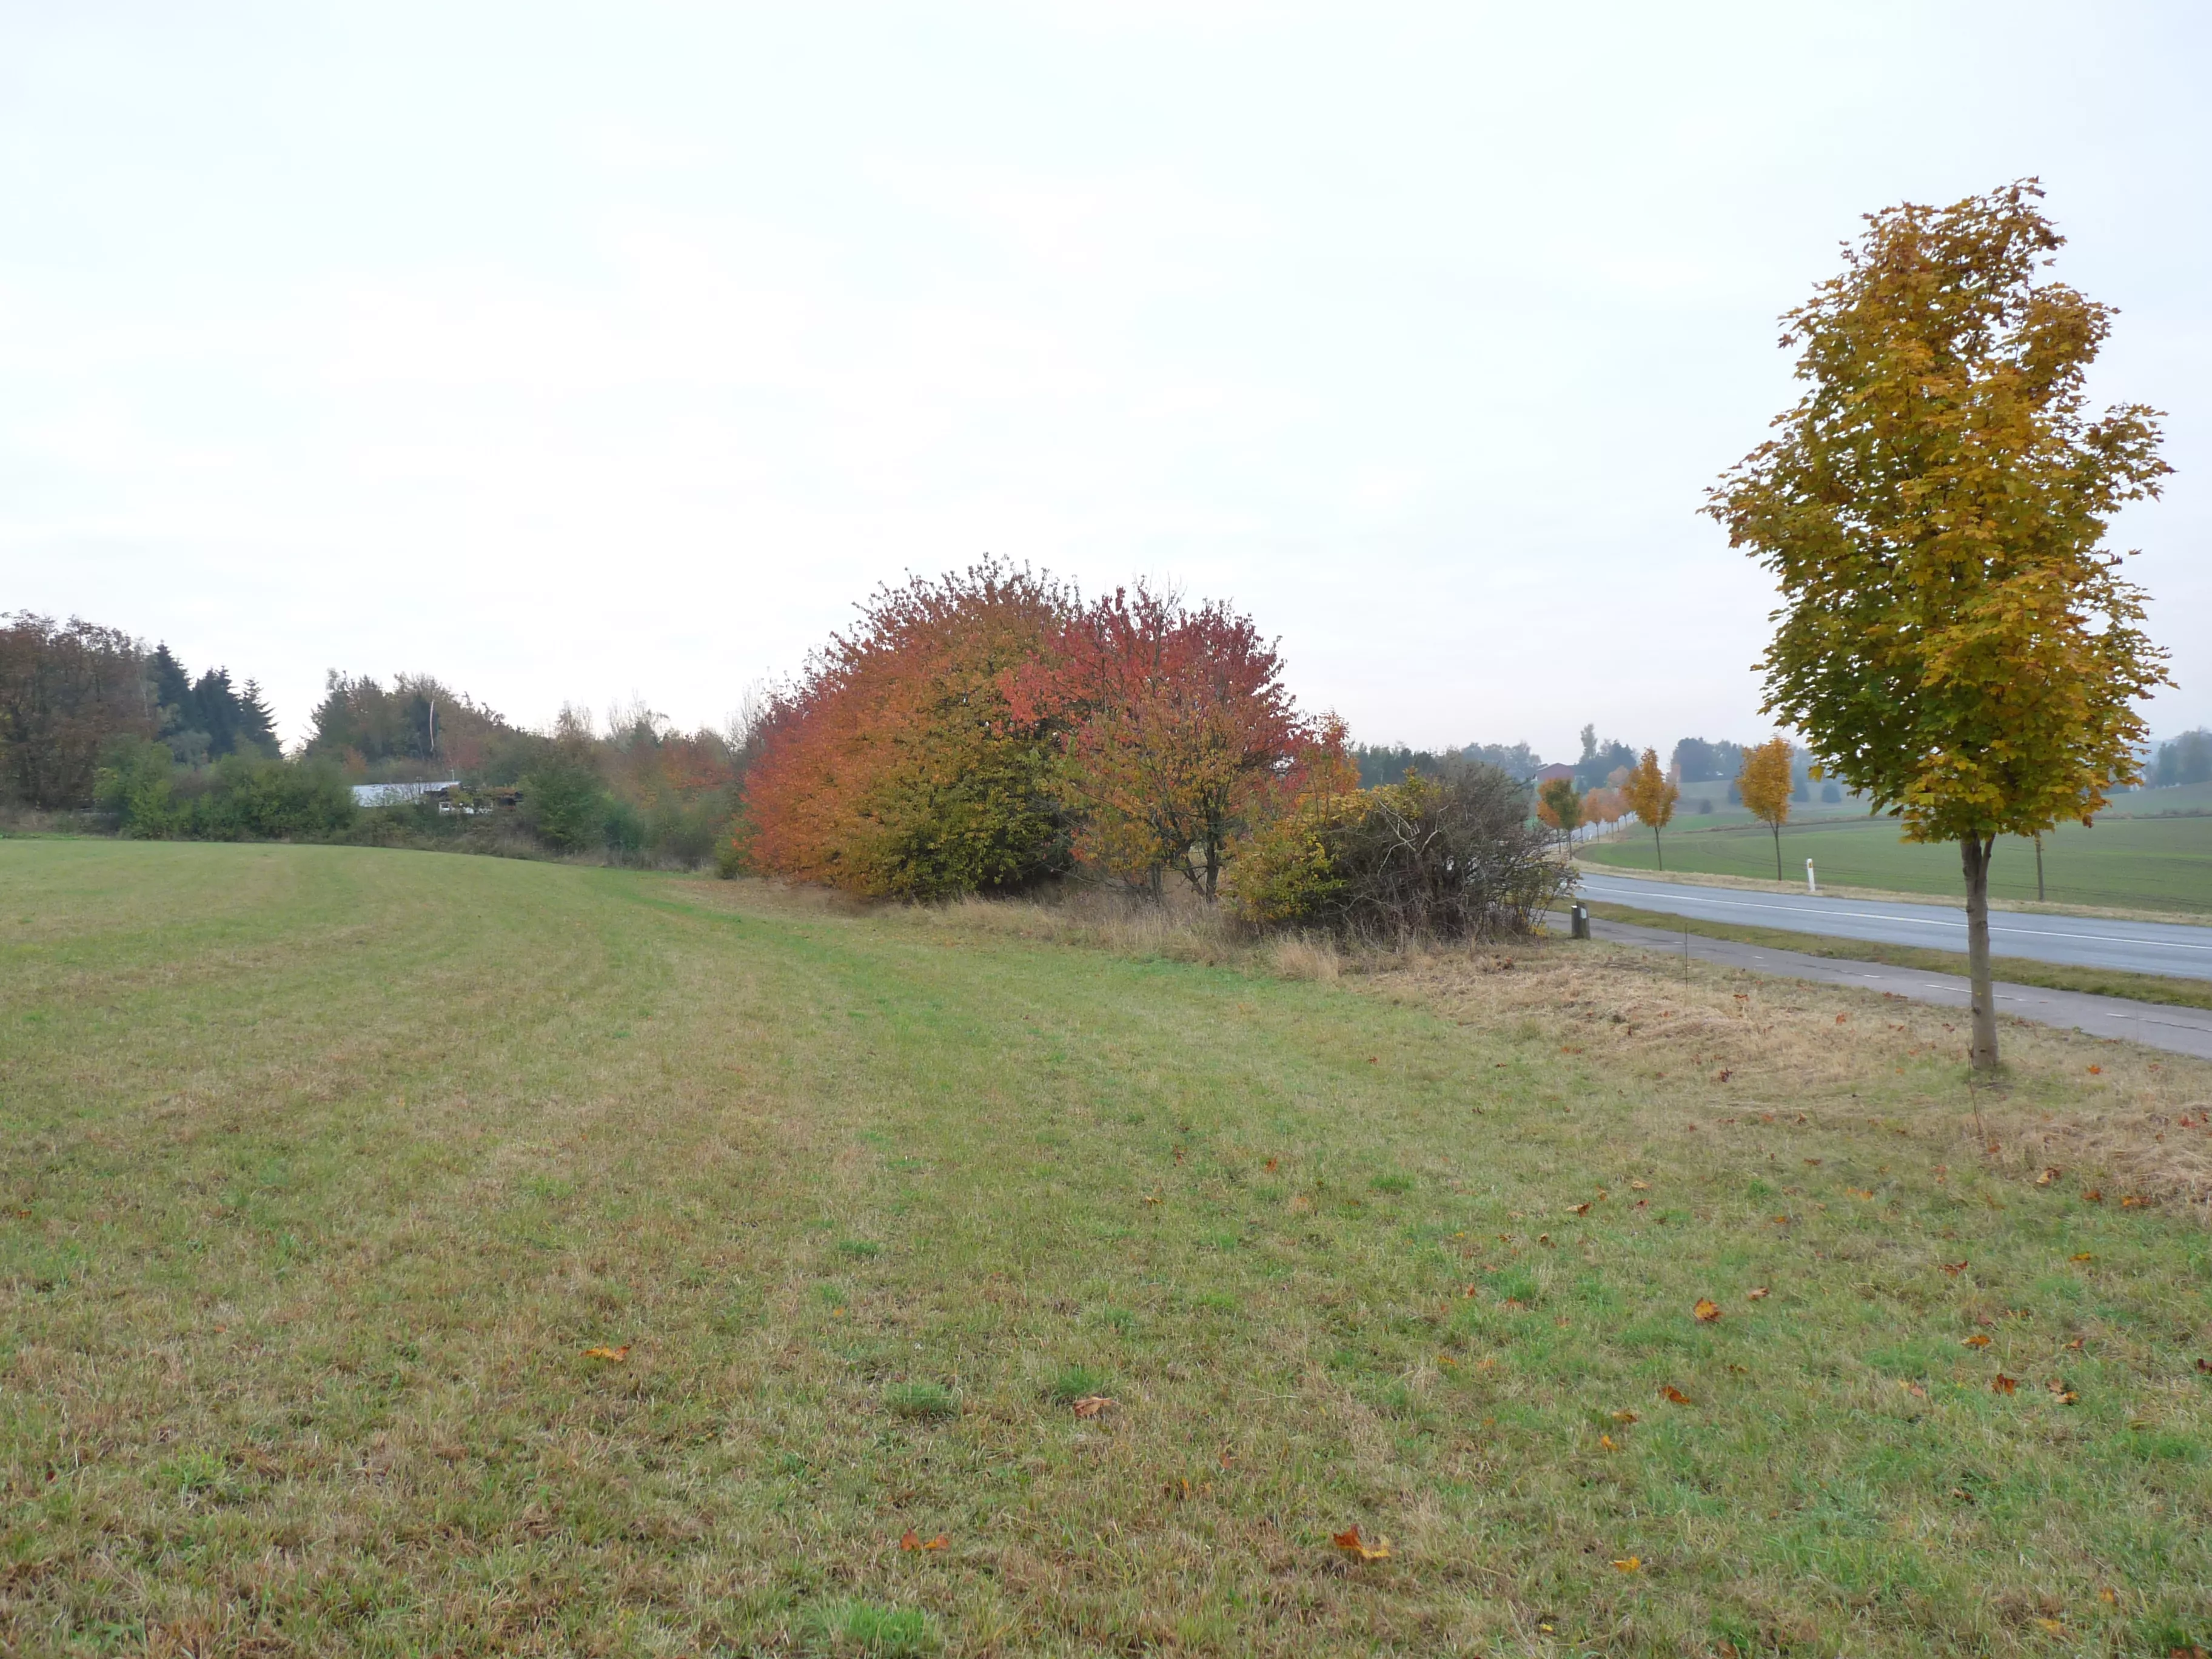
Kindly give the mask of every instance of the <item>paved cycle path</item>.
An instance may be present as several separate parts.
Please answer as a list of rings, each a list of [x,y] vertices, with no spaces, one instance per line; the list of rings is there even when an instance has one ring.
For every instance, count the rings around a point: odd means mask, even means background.
[[[1885,992],[1910,1000],[1964,1009],[1970,1006],[1970,983],[1966,978],[1872,963],[1840,960],[1592,918],[1594,937],[1684,956],[1686,937],[1691,962]],[[1997,1009],[2003,1015],[2100,1037],[2120,1038],[2179,1054],[2212,1060],[2212,1012],[1999,982],[1995,985]],[[1553,916],[1553,926],[1565,933],[1565,916]]]

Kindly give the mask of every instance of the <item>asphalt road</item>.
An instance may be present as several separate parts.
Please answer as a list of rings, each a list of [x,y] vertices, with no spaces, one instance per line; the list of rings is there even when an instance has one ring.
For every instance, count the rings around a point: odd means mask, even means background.
[[[2000,1015],[2106,1038],[2125,1039],[2174,1053],[2212,1060],[2212,1011],[2170,1006],[2123,999],[2026,987],[1998,981],[1993,987]],[[1971,1005],[1970,984],[1964,977],[1808,955],[1801,952],[1690,936],[1690,957],[1704,973],[1716,966],[1877,991],[1909,1000],[1965,1010]],[[1682,934],[1592,918],[1593,934],[1597,939],[1643,946],[1680,960],[1685,945]],[[1565,933],[1564,915],[1553,917],[1553,927]]]
[[[1674,884],[1584,872],[1577,890],[1582,897],[1692,918],[1862,940],[1963,951],[1966,949],[1964,908],[1940,905],[1880,902]],[[1993,910],[1990,921],[1993,955],[2170,976],[2212,979],[2212,927],[2126,921]]]

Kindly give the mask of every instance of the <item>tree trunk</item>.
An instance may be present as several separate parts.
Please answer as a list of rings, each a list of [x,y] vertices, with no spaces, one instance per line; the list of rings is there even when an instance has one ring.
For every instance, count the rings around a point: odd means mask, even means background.
[[[1968,836],[1960,841],[1966,887],[1972,1003],[1971,1069],[1979,1073],[1994,1073],[1999,1061],[1989,938],[1988,874],[1994,848],[1994,836],[1986,841],[1978,836]]]
[[[1782,860],[1779,849],[1779,842],[1778,825],[1771,826],[1774,841],[1777,862],[1777,880],[1778,884],[1784,881]]]
[[[1655,845],[1655,855],[1658,869],[1663,872],[1663,848],[1661,843],[1659,829],[1655,824],[1654,828]]]

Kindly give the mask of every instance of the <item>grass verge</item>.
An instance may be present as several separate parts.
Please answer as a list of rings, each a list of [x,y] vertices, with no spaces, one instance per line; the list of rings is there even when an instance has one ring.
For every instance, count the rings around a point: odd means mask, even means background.
[[[1583,901],[1591,915],[1601,919],[1828,958],[1868,962],[1916,970],[1965,976],[1969,968],[1964,953],[1720,922],[1597,901]],[[2179,1006],[2212,1010],[2212,982],[2048,963],[2001,956],[1992,960],[1996,977],[2012,983]]]
[[[2052,1654],[2212,1644],[2211,1067],[2010,1025],[2005,1085],[1970,1096],[1941,1013],[1849,991],[1672,969],[1627,948],[1553,945],[1345,961],[1317,945],[1231,955],[1218,938],[1017,906],[866,911],[741,884],[361,849],[46,842],[0,845],[0,1647],[40,1653],[410,1653]]]

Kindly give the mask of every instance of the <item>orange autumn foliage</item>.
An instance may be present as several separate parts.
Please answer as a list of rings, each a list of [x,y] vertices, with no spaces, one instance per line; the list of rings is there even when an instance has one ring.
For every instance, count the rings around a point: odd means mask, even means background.
[[[1066,817],[1048,787],[1055,757],[1041,720],[1014,715],[1004,689],[1010,674],[1036,659],[1075,611],[1073,595],[1049,577],[988,560],[963,572],[881,589],[860,607],[860,625],[832,639],[772,705],[763,726],[761,754],[748,778],[744,848],[755,867],[866,895],[925,897],[1020,888],[1066,867]]]

